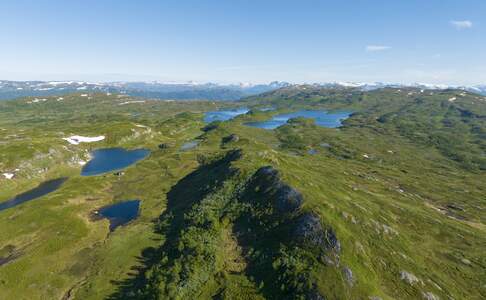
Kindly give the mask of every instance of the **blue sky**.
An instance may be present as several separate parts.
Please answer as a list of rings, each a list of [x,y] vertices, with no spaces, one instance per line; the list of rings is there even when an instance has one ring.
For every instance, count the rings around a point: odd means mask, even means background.
[[[326,1],[246,0],[218,1],[192,0],[143,1],[87,0],[47,1],[1,0],[0,5],[0,79],[23,80],[78,80],[103,81],[132,80],[242,82],[266,82],[276,80],[295,82],[364,81],[398,82],[402,83],[419,82],[457,84],[486,84],[486,0],[384,0]]]

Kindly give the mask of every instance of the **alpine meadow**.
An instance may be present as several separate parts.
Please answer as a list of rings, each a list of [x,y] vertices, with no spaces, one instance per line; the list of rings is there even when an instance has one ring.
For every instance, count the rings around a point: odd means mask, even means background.
[[[392,299],[465,300],[486,299],[486,58],[485,27],[486,5],[477,1],[432,0],[403,2],[361,1],[236,1],[230,4],[217,1],[144,1],[125,3],[109,0],[65,3],[53,0],[6,2],[0,10],[0,27],[4,37],[0,53],[0,299],[118,300],[215,299],[388,300]]]

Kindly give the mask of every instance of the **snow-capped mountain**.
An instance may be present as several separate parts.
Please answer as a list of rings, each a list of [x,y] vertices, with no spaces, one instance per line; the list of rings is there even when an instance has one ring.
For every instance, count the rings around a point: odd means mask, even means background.
[[[222,85],[224,84],[187,82],[123,82],[97,83],[78,81],[52,81],[48,82],[40,81],[4,81],[0,80],[0,99],[9,99],[28,96],[45,96],[79,92],[101,92],[122,93],[134,96],[162,99],[195,99],[218,100],[236,100],[248,96],[276,89],[290,85],[289,83],[283,82],[272,82],[268,84],[254,84],[246,83]]]
[[[330,88],[353,88],[362,90],[366,91],[383,88],[413,88],[429,90],[457,89],[463,90],[484,95],[486,95],[486,85],[465,86],[457,85],[434,84],[422,83],[403,84],[393,83],[388,83],[376,82],[372,83],[354,82],[332,82],[328,83],[318,83],[313,85]]]
[[[10,81],[0,80],[0,100],[29,96],[43,96],[60,95],[70,93],[102,92],[121,93],[136,96],[159,99],[191,100],[195,99],[216,100],[237,100],[245,97],[295,85],[287,82],[274,81],[267,84],[256,84],[248,83],[226,84],[187,82],[118,82],[102,83],[78,81]],[[311,85],[329,88],[351,88],[366,91],[387,87],[396,88],[403,88],[410,87],[424,89],[460,89],[479,94],[486,95],[486,85],[466,86],[456,86],[420,83],[402,84],[375,82],[371,83],[353,82],[329,82],[325,83],[315,83]]]

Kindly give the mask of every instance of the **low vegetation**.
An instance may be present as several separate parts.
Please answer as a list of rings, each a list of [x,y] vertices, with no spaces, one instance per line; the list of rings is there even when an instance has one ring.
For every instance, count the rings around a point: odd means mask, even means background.
[[[455,90],[383,89],[367,92],[351,89],[326,89],[310,86],[300,86],[281,89],[233,103],[148,101],[120,95],[93,94],[47,97],[46,101],[34,103],[30,98],[0,102],[0,173],[11,172],[16,175],[11,179],[0,177],[0,201],[5,201],[49,179],[70,177],[60,189],[39,199],[0,212],[0,299],[425,299],[481,299],[485,297],[486,264],[485,161],[486,97]],[[92,148],[115,147],[151,149],[150,156],[120,173],[88,177],[80,177],[81,161],[86,161]],[[273,131],[245,126],[245,122],[266,120],[277,114],[299,109],[349,110],[354,112],[341,128],[318,127],[311,119],[297,118]],[[107,220],[90,220],[91,212],[108,204],[129,199],[142,199],[140,217],[110,233]],[[203,124],[204,111],[235,106],[248,106],[252,111],[229,121]],[[72,145],[61,139],[72,135],[107,136],[103,141]],[[200,142],[193,148],[181,152],[181,145],[195,140]],[[276,110],[259,111],[263,107]]]

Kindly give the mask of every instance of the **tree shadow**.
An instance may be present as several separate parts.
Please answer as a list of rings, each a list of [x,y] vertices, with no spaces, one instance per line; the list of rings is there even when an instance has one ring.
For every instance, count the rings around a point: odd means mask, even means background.
[[[168,257],[170,261],[179,255],[176,246],[180,232],[184,227],[184,214],[189,211],[194,204],[196,204],[207,195],[213,191],[221,187],[225,180],[234,175],[237,171],[230,166],[232,162],[241,158],[242,154],[242,150],[230,150],[223,157],[202,165],[197,169],[180,180],[175,184],[167,194],[167,208],[155,222],[154,227],[155,232],[165,239],[161,247],[157,248],[150,247],[143,250],[138,258],[138,265],[131,268],[128,279],[110,282],[117,287],[115,292],[106,298],[110,300],[119,299],[160,299],[159,283],[156,276],[147,276],[147,272],[157,266],[160,262],[163,255]]]

